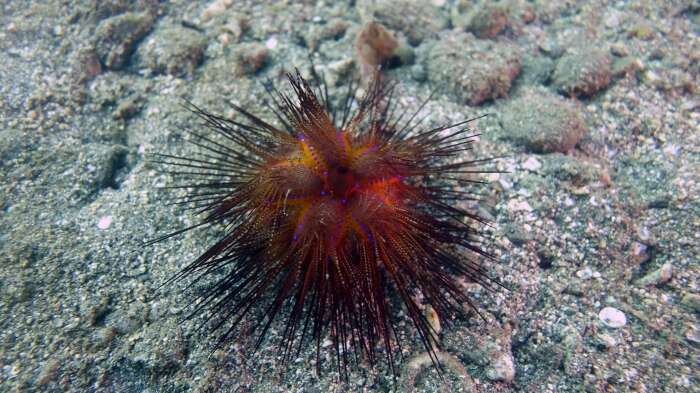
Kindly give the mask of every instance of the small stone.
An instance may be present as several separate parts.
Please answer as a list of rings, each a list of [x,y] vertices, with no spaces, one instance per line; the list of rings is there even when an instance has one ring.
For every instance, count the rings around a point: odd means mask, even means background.
[[[117,107],[114,111],[112,115],[114,119],[121,120],[127,120],[134,117],[142,110],[144,98],[139,95],[135,94],[121,101]]]
[[[686,330],[685,334],[685,338],[689,341],[695,344],[700,344],[700,330],[696,325],[692,325]]]
[[[393,56],[398,46],[398,43],[392,34],[381,25],[375,22],[368,22],[358,34],[355,41],[355,48],[361,68],[362,74],[367,76],[372,75],[377,66],[384,64]]]
[[[617,345],[617,343],[615,339],[609,335],[600,333],[597,336],[598,345],[603,348],[609,350],[613,348]]]
[[[142,303],[137,301],[129,305],[128,309],[119,308],[113,313],[106,317],[109,319],[108,326],[113,328],[120,334],[129,334],[134,332],[143,327],[144,322],[148,320],[148,314],[149,308]]]
[[[487,2],[480,5],[468,18],[466,28],[480,38],[494,38],[504,31],[509,22],[507,9],[502,4]]]
[[[643,286],[652,285],[658,286],[663,284],[669,281],[672,277],[673,272],[673,268],[670,263],[666,263],[658,269],[646,275],[640,279],[639,284]]]
[[[585,268],[580,270],[576,272],[576,276],[584,280],[591,278],[593,274],[593,271],[589,268],[591,267],[587,267]]]
[[[622,12],[618,10],[614,9],[611,9],[607,14],[605,17],[604,22],[607,28],[615,28],[619,26],[624,18],[624,16]]]
[[[155,19],[147,12],[139,13],[128,12],[123,14],[106,19],[99,24],[96,30],[94,48],[100,60],[105,67],[116,70],[124,68],[128,63],[130,57],[139,41],[149,32]]]
[[[140,46],[136,55],[139,66],[150,69],[154,74],[164,74],[176,76],[183,76],[192,75],[197,66],[202,62],[207,45],[207,39],[205,35],[195,30],[179,26],[167,26],[158,28],[145,43]]]
[[[635,57],[631,56],[627,56],[616,60],[613,65],[613,69],[612,71],[613,75],[617,77],[621,77],[627,75],[633,75],[644,70],[644,65],[641,60]]]
[[[49,359],[44,365],[40,373],[37,378],[36,383],[37,387],[43,387],[52,381],[56,376],[57,371],[62,363],[56,359]]]
[[[533,210],[529,203],[525,201],[520,201],[516,199],[512,199],[508,202],[507,206],[510,211],[513,212],[521,211],[530,212]]]
[[[531,171],[535,171],[541,168],[542,166],[541,162],[534,157],[529,157],[524,163],[523,161],[522,168]]]
[[[691,293],[687,293],[683,295],[680,303],[684,306],[692,310],[693,312],[700,313],[700,294]]]
[[[627,47],[624,43],[620,42],[616,42],[616,43],[611,44],[610,50],[613,55],[620,57],[628,56],[629,55],[629,51]]]
[[[545,85],[549,79],[554,69],[555,63],[549,56],[534,56],[526,54],[523,58],[521,73],[518,77],[518,83],[523,86],[532,85]]]
[[[585,48],[578,51],[570,51],[559,59],[555,68],[552,78],[554,87],[560,92],[567,95],[581,97],[589,96],[608,86],[612,77],[611,61],[607,54],[601,50],[593,48]]]
[[[101,217],[97,224],[97,227],[102,230],[106,230],[107,229],[111,226],[113,219],[112,215],[109,215]]]
[[[325,72],[326,81],[329,86],[337,86],[341,80],[346,79],[351,73],[354,68],[355,63],[354,59],[350,58],[338,60],[329,63],[321,69]]]
[[[653,36],[653,29],[651,25],[645,22],[641,22],[632,26],[629,30],[630,35],[643,40],[650,40]]]
[[[599,313],[599,318],[605,326],[612,328],[620,328],[626,325],[627,320],[625,314],[621,311],[615,308],[611,307],[604,307]]]
[[[497,356],[493,359],[491,359],[490,367],[486,370],[486,377],[493,381],[497,381],[509,383],[513,381],[515,374],[515,369],[512,354],[508,353],[497,353]]]
[[[76,80],[81,83],[92,79],[101,73],[102,73],[102,65],[98,56],[94,50],[89,49],[87,50],[79,51],[77,55],[77,59],[74,65],[74,73],[76,76]]]
[[[230,18],[226,24],[222,27],[222,31],[227,35],[231,35],[237,42],[244,34],[248,27],[248,20],[242,16],[238,17]]]
[[[254,44],[246,44],[240,45],[238,49],[234,54],[236,61],[235,72],[238,76],[249,75],[253,75],[263,68],[268,61],[269,57],[267,48],[258,44]]]
[[[266,48],[272,50],[276,49],[278,42],[277,38],[274,36],[273,36],[266,40],[265,45]]]
[[[212,2],[207,7],[202,13],[200,17],[201,21],[206,21],[215,17],[223,13],[233,4],[233,0],[216,0]]]
[[[542,89],[525,88],[519,97],[508,103],[503,109],[502,122],[507,138],[535,153],[541,153],[566,152],[573,148],[588,131],[579,111],[572,103]]]

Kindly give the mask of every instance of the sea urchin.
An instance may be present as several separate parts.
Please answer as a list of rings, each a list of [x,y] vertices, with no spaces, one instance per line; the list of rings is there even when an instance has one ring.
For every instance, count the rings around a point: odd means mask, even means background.
[[[420,131],[418,116],[426,102],[413,114],[396,110],[395,85],[376,79],[358,99],[358,83],[350,82],[347,93],[340,100],[331,100],[322,81],[313,87],[298,72],[287,76],[295,95],[284,94],[268,84],[269,104],[277,119],[269,122],[234,104],[238,121],[218,116],[187,103],[212,134],[190,131],[191,141],[202,151],[190,157],[159,155],[158,161],[175,170],[167,171],[187,181],[177,186],[189,193],[177,203],[188,203],[202,218],[198,223],[157,240],[161,240],[189,230],[214,224],[224,226],[223,236],[172,279],[220,277],[197,301],[192,315],[209,310],[206,323],[221,331],[220,343],[232,337],[241,321],[255,310],[265,312],[255,321],[259,347],[277,315],[285,315],[280,351],[287,361],[311,340],[316,347],[318,368],[321,343],[328,337],[334,343],[338,370],[346,372],[350,354],[374,364],[380,350],[394,369],[394,347],[400,344],[395,330],[396,316],[402,307],[412,321],[423,344],[436,362],[434,332],[423,310],[429,304],[443,322],[474,306],[456,279],[460,276],[489,287],[491,282],[480,265],[478,255],[488,255],[482,250],[479,229],[484,220],[476,213],[465,209],[460,203],[477,197],[467,189],[484,160],[467,160],[460,158],[476,139],[467,126],[473,119]]]

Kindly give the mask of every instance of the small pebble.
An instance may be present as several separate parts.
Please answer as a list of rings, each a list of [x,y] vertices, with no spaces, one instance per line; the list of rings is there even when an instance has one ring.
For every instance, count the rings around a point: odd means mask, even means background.
[[[498,355],[495,359],[492,359],[491,367],[488,370],[486,374],[488,379],[495,381],[502,381],[508,383],[512,382],[514,378],[515,374],[515,369],[512,354],[508,353],[503,353]]]
[[[265,45],[268,49],[272,50],[276,48],[278,44],[278,41],[276,37],[272,36],[266,41]]]
[[[104,216],[98,221],[97,225],[99,229],[104,230],[108,229],[110,226],[112,222],[113,218],[111,215],[106,215],[108,216]]]
[[[658,269],[650,273],[645,276],[640,280],[640,284],[645,286],[648,285],[660,285],[666,283],[671,280],[673,273],[673,268],[670,263],[666,263]]]
[[[685,333],[685,338],[689,341],[696,344],[700,344],[700,329],[696,326],[695,325],[691,325],[687,330]]]
[[[613,348],[617,345],[617,343],[615,339],[609,335],[605,334],[598,334],[597,337],[599,344],[604,347],[604,348],[609,350]]]
[[[587,279],[591,278],[593,273],[589,266],[585,268],[580,270],[576,272],[576,276],[582,279]]]
[[[542,164],[537,159],[533,157],[529,157],[522,165],[523,168],[528,170],[535,171],[541,168]]]
[[[625,314],[621,311],[615,308],[611,307],[604,307],[599,313],[599,318],[607,327],[614,328],[619,328],[625,326],[627,321]]]

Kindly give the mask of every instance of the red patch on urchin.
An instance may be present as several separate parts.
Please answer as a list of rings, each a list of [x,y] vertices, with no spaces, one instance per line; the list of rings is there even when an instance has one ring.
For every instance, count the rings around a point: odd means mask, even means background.
[[[339,367],[347,365],[349,350],[365,354],[370,363],[375,363],[377,344],[382,345],[393,369],[394,316],[399,312],[389,305],[389,292],[395,291],[428,351],[436,362],[432,328],[415,299],[417,294],[436,311],[443,324],[472,304],[455,278],[462,275],[486,286],[491,284],[473,253],[487,255],[480,247],[475,222],[485,221],[477,214],[456,205],[459,201],[476,199],[473,194],[463,189],[483,161],[458,159],[475,139],[466,126],[471,120],[416,132],[415,114],[403,122],[404,114],[395,117],[394,87],[375,81],[360,100],[355,99],[356,86],[351,85],[337,113],[323,89],[320,101],[310,86],[298,73],[287,75],[296,96],[291,97],[269,88],[279,126],[272,125],[242,108],[233,106],[247,121],[232,121],[206,112],[192,105],[192,109],[223,141],[193,132],[194,143],[204,151],[195,157],[165,156],[164,163],[185,168],[177,173],[197,179],[183,186],[192,190],[185,200],[206,217],[198,224],[175,233],[209,224],[225,224],[225,235],[173,278],[196,276],[195,281],[225,267],[228,271],[202,298],[194,313],[207,308],[219,320],[214,329],[229,323],[220,340],[230,339],[239,323],[254,308],[265,310],[258,322],[260,345],[277,314],[287,313],[282,342],[285,361],[293,354],[292,347],[298,340],[298,352],[306,339],[313,338],[319,354],[322,339],[328,334],[333,338]]]

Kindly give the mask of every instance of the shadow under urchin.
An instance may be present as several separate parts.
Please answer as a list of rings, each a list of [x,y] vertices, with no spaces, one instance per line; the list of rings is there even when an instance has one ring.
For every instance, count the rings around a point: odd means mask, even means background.
[[[382,351],[395,375],[395,350],[400,347],[400,337],[395,333],[396,316],[402,307],[434,363],[439,366],[433,328],[422,309],[430,304],[443,324],[475,307],[456,279],[462,276],[489,289],[499,282],[487,276],[479,257],[491,257],[484,249],[482,227],[486,220],[475,211],[458,206],[459,202],[480,200],[472,188],[481,182],[474,175],[482,172],[485,160],[463,159],[461,154],[470,149],[477,136],[468,126],[475,118],[423,130],[418,116],[430,97],[414,112],[398,109],[395,85],[376,77],[358,98],[359,82],[352,80],[339,100],[330,99],[326,84],[312,69],[313,87],[298,72],[287,75],[293,94],[282,93],[270,83],[266,84],[269,100],[263,105],[274,114],[268,120],[232,103],[239,121],[212,114],[188,102],[185,106],[203,121],[202,130],[186,130],[199,151],[186,157],[156,153],[156,160],[182,183],[167,188],[184,188],[187,194],[173,203],[186,206],[201,219],[193,225],[154,240],[158,242],[194,229],[221,225],[222,236],[167,282],[184,279],[191,284],[218,277],[194,303],[190,317],[205,313],[204,325],[219,333],[218,345],[233,339],[242,320],[254,310],[264,310],[263,317],[254,322],[257,350],[277,316],[284,316],[280,348],[285,364],[308,344],[316,346],[316,368],[320,369],[321,344],[327,337],[332,340],[338,372],[347,376],[348,364],[363,359],[373,365]]]

